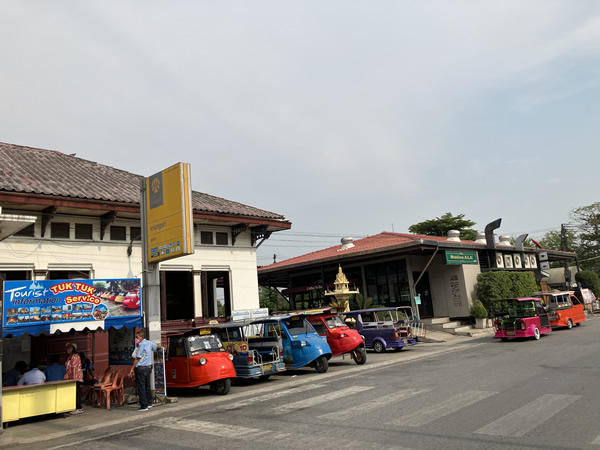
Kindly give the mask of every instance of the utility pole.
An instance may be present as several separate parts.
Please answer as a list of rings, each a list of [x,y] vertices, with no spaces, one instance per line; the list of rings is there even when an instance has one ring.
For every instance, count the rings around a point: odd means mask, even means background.
[[[560,235],[561,241],[561,251],[567,252],[567,224],[561,224],[561,231]],[[571,288],[571,274],[568,266],[568,262],[565,258],[564,263],[564,270],[565,286],[567,290]]]

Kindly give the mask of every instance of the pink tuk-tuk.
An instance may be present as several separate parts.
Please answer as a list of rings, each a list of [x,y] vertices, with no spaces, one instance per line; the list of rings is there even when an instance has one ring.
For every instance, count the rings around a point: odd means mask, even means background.
[[[494,337],[506,342],[509,338],[526,337],[532,337],[537,340],[541,335],[552,331],[548,314],[541,302],[540,298],[527,297],[525,298],[514,298],[498,300],[494,301],[495,325],[496,332]]]

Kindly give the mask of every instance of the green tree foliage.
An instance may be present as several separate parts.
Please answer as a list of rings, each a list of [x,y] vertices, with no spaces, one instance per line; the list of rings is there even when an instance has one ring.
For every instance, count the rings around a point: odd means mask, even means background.
[[[570,215],[570,229],[575,229],[577,233],[574,248],[569,250],[577,252],[577,257],[581,263],[581,267],[587,270],[592,270],[600,275],[600,258],[595,258],[600,256],[600,201],[587,206],[578,208],[572,211]]]
[[[578,283],[581,283],[582,288],[587,288],[591,290],[598,299],[600,296],[600,278],[596,272],[592,271],[583,271],[576,273],[575,278]]]
[[[483,319],[488,317],[488,313],[485,307],[481,301],[479,300],[475,300],[472,305],[470,311],[472,317],[476,319]]]
[[[372,297],[365,298],[360,292],[350,299],[350,309],[353,310],[366,309],[373,308],[373,301]]]
[[[289,302],[287,300],[278,290],[274,288],[270,288],[259,286],[259,304],[261,308],[268,308],[270,313],[281,311],[288,311],[290,308]]]
[[[494,307],[493,301],[499,299],[507,298],[526,297],[531,296],[534,292],[539,291],[533,272],[499,271],[479,273],[477,279],[476,295],[488,312],[490,317],[494,317]]]
[[[437,218],[428,220],[409,226],[408,230],[412,233],[431,236],[447,236],[448,231],[453,230],[459,231],[461,239],[468,240],[475,240],[476,238],[477,230],[469,228],[477,224],[474,222],[464,218],[464,214],[461,214],[454,216],[449,212]]]

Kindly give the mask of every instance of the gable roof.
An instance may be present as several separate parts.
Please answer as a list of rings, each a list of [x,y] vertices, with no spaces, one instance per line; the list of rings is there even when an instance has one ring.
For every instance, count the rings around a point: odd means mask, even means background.
[[[4,143],[0,143],[0,191],[64,197],[76,199],[108,201],[138,205],[140,198],[140,181],[145,177],[57,151],[34,148]],[[192,191],[192,206],[194,211],[209,213],[250,217],[286,222],[285,216],[204,193]]]

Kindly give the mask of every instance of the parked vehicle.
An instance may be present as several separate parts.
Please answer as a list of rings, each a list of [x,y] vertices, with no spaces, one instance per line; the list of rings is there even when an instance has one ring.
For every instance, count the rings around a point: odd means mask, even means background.
[[[397,351],[403,349],[407,344],[415,346],[418,342],[412,330],[422,330],[422,324],[417,323],[410,307],[395,307],[393,308],[371,309],[355,310],[343,313],[345,318],[345,322],[348,326],[357,330],[364,340],[366,347],[372,349],[377,353],[383,352],[388,348],[392,348]]]
[[[282,341],[283,355],[286,369],[296,369],[307,366],[314,367],[319,374],[328,371],[328,361],[332,356],[331,350],[325,338],[320,336],[311,324],[306,320],[305,315],[296,314],[294,315],[274,316],[264,319],[257,320],[252,323],[256,336],[269,337],[280,337]]]
[[[229,393],[232,378],[235,378],[236,374],[233,363],[233,355],[226,351],[218,336],[211,334],[210,329],[194,329],[183,333],[172,333],[167,336],[167,358],[165,362],[165,370],[166,384],[168,388],[194,388],[209,384],[211,389],[220,396]]]
[[[283,349],[281,336],[260,336],[254,335],[258,327],[254,327],[251,322],[247,324],[231,322],[231,323],[206,326],[211,333],[217,335],[228,352],[232,354],[237,378],[247,378],[258,377],[263,380],[268,379],[270,375],[285,371],[285,364],[283,358]]]
[[[537,340],[542,335],[552,331],[549,316],[539,298],[528,297],[526,298],[515,298],[498,300],[494,301],[495,321],[494,321],[496,332],[494,338],[499,338],[506,342],[509,338],[522,337],[532,337]]]
[[[549,314],[550,322],[551,327],[566,327],[570,329],[575,325],[579,326],[582,322],[586,320],[584,305],[574,294],[574,292],[566,291],[556,291],[554,292],[535,293],[535,296],[540,298]]]
[[[364,340],[357,330],[349,328],[341,319],[337,314],[337,308],[326,308],[322,310],[311,314],[307,314],[307,319],[313,326],[320,336],[325,336],[332,352],[332,357],[349,354],[356,363],[361,365],[366,363],[366,353]]]
[[[126,293],[124,292],[119,292],[115,297],[114,301],[117,303],[123,303],[124,300],[126,296]]]

